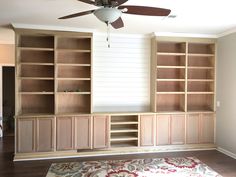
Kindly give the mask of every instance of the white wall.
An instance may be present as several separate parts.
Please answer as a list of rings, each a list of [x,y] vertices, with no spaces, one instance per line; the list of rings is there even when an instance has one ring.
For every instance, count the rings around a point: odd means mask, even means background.
[[[217,108],[217,119],[216,134],[216,138],[217,146],[221,149],[228,151],[232,153],[236,156],[236,33],[219,38],[218,42],[217,77],[217,100],[220,101],[220,107]]]
[[[150,37],[146,36],[130,35],[111,35],[111,46],[112,47],[108,48],[106,40],[106,34],[98,34],[94,33],[94,39],[93,78],[93,86],[94,90],[93,95],[94,95],[93,100],[94,112],[113,111],[149,111],[150,99]]]

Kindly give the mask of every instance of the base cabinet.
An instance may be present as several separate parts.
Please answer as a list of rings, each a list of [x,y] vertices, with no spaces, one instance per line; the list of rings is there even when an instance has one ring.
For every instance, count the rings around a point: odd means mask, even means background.
[[[100,116],[94,116],[93,119],[93,148],[107,148],[108,146],[108,142],[109,142],[108,138],[109,128],[109,116],[102,116],[98,115]]]
[[[200,143],[214,143],[214,129],[215,125],[214,127],[215,121],[215,115],[210,113],[204,113],[206,114],[201,114],[200,121],[201,125],[200,132]]]
[[[73,149],[73,142],[74,144],[73,137],[73,130],[74,132],[73,123],[73,117],[57,117],[57,136],[56,134],[57,140],[57,150],[69,150]]]
[[[92,144],[91,139],[92,139],[91,134],[91,117],[89,116],[77,116],[79,117],[75,117],[75,149],[90,149],[92,148]]]
[[[35,150],[35,119],[33,118],[28,118],[26,119],[17,119],[17,152],[23,153],[26,152],[34,152]]]
[[[186,134],[186,138],[187,144],[207,143],[214,143],[214,139],[215,115],[214,113],[197,113],[195,114],[188,114],[187,117],[186,125],[187,129]]]
[[[48,117],[44,118],[17,118],[17,152],[23,153],[30,152],[46,152],[53,151],[54,149],[54,118]]]
[[[156,136],[156,145],[166,145],[170,144],[170,123],[171,119],[170,115],[157,115],[157,122],[156,120],[157,124],[156,127],[157,127]]]
[[[37,124],[36,122],[37,128],[37,132],[36,134],[37,136],[36,141],[37,139],[36,144],[37,152],[44,152],[53,151],[54,149],[54,123],[55,119],[51,118],[46,118],[42,119],[37,119]]]
[[[140,118],[140,146],[154,146],[155,132],[155,122],[156,116],[154,115],[141,115]]]
[[[171,115],[171,144],[175,145],[180,144],[185,144],[185,115]]]

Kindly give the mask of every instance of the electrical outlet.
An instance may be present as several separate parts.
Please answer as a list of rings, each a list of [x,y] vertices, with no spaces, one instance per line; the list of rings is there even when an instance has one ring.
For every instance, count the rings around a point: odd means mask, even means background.
[[[220,107],[220,101],[217,101],[216,104],[217,107]]]

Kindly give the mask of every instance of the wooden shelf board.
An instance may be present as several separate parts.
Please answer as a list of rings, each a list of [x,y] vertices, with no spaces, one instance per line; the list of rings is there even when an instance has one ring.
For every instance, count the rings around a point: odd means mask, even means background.
[[[185,79],[156,79],[156,81],[185,81]]]
[[[187,54],[183,53],[178,53],[164,52],[157,52],[157,55],[161,55],[174,56],[183,56]]]
[[[212,54],[203,54],[191,53],[186,54],[189,56],[202,57],[212,57],[216,55]]]
[[[184,69],[186,67],[184,66],[157,66],[157,68],[163,68],[172,69],[170,68],[179,69]]]
[[[134,145],[134,143],[123,142],[122,144],[111,144],[112,149],[113,148],[117,148],[128,147],[137,147],[137,145]]]
[[[41,65],[50,66],[54,66],[54,63],[43,63],[29,62],[21,62],[20,65]]]
[[[208,67],[194,66],[188,66],[188,69],[214,69],[214,67]]]
[[[44,92],[18,92],[21,94],[32,94],[45,95],[50,95],[55,93],[53,92],[46,92],[42,91]]]
[[[54,80],[54,77],[18,77],[18,79],[23,79],[21,80],[25,79],[36,80]]]
[[[118,136],[116,137],[111,137],[110,140],[111,142],[118,141],[125,141],[138,140],[138,137],[128,136]]]
[[[138,124],[138,122],[136,121],[129,121],[125,122],[117,121],[114,122],[115,121],[111,122],[111,125],[120,125],[133,124]]]
[[[91,52],[91,50],[87,50],[77,49],[55,49],[56,52],[82,52],[87,53]]]
[[[91,94],[91,92],[57,92],[57,94],[70,94],[68,95],[73,94],[79,95],[86,94]]]
[[[84,64],[70,63],[57,63],[58,66],[87,66],[88,67],[92,65],[90,64]]]
[[[111,129],[110,133],[125,133],[128,132],[126,133],[131,132],[138,132],[138,129],[132,129],[124,128],[120,128],[118,129]]]
[[[28,118],[37,117],[54,117],[55,115],[51,113],[27,113],[23,114],[20,114],[14,117],[30,117]]]
[[[187,79],[187,81],[192,82],[214,82],[214,79]]]
[[[65,78],[59,77],[61,78],[58,77],[55,79],[60,80],[92,80],[89,78]]]
[[[187,94],[214,94],[214,92],[187,92]]]
[[[185,94],[185,92],[156,92],[156,94]]]
[[[17,49],[22,50],[28,50],[41,51],[54,51],[54,48],[45,48],[31,47],[17,47]]]

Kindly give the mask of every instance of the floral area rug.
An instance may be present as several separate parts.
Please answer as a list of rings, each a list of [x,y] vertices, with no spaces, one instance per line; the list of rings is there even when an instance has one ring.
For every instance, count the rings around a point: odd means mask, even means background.
[[[170,177],[174,176],[179,177],[221,177],[221,176],[199,160],[193,157],[182,157],[180,158],[167,158],[145,159],[121,160],[96,161],[80,162],[60,163],[56,163],[52,164],[50,168],[46,177],[163,177]]]

